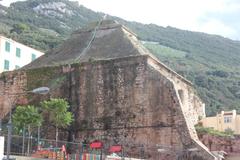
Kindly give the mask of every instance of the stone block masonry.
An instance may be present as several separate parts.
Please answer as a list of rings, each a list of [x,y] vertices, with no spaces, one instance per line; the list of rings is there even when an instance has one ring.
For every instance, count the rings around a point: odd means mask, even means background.
[[[227,155],[234,154],[239,154],[240,152],[240,136],[235,136],[237,135],[230,137],[231,136],[227,137],[215,136],[207,134],[200,134],[199,136],[201,141],[202,141],[204,145],[205,145],[212,151],[224,151],[229,154]]]
[[[0,89],[4,96],[0,96],[2,113],[2,118],[9,112],[11,104],[20,103],[38,104],[41,100],[57,97],[65,98],[69,101],[75,120],[71,127],[62,131],[61,138],[69,141],[73,141],[89,143],[94,140],[101,140],[104,144],[106,150],[109,146],[118,144],[123,146],[125,156],[137,158],[143,158],[153,160],[161,159],[168,160],[213,160],[215,158],[203,144],[198,139],[194,126],[200,117],[205,117],[204,105],[195,93],[191,83],[156,59],[137,39],[136,35],[120,24],[114,21],[107,20],[95,23],[87,27],[74,32],[71,37],[64,44],[45,55],[18,71],[5,73],[0,76]],[[46,86],[51,89],[51,93],[46,96],[26,95],[7,98],[9,94],[18,91],[30,90],[40,86]],[[53,128],[46,123],[44,129],[46,138],[54,138]]]
[[[45,67],[33,69],[23,70],[19,72],[10,72],[0,76],[0,87],[4,94],[23,90],[30,90],[39,86],[47,86],[51,88],[51,97],[60,97],[65,98],[70,102],[71,110],[74,114],[75,121],[62,138],[83,142],[90,142],[97,139],[102,140],[106,147],[111,145],[120,144],[124,146],[125,154],[129,157],[141,158],[138,153],[144,150],[144,158],[152,160],[161,159],[171,160],[175,159],[190,160],[212,160],[215,158],[202,143],[198,139],[194,126],[196,118],[198,115],[196,109],[201,108],[202,104],[194,93],[190,83],[148,55],[142,55],[138,56],[132,56],[103,60],[84,62],[78,64],[64,65],[53,67]],[[39,100],[48,99],[50,95],[43,97],[35,96],[15,97],[19,103],[23,101],[22,99],[27,99],[29,103],[37,103]],[[9,104],[5,102],[4,96],[0,96],[3,114],[9,111]],[[48,137],[55,137],[49,131]],[[163,153],[156,151],[159,149],[164,149]],[[195,148],[195,152],[190,150]]]

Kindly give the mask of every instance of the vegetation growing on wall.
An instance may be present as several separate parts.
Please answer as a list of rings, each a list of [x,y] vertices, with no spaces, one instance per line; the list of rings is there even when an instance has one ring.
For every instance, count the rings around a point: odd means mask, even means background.
[[[225,137],[229,137],[233,136],[233,132],[232,130],[228,130],[224,132],[219,131],[212,129],[214,128],[207,127],[203,127],[199,125],[196,125],[195,128],[198,134],[207,134],[215,136]]]
[[[47,86],[53,90],[58,87],[59,87],[67,80],[66,78],[66,74],[62,74],[61,71],[60,73],[61,67],[42,67],[44,68],[40,68],[28,70],[26,71],[27,77],[27,86],[28,90],[30,90],[40,86]]]

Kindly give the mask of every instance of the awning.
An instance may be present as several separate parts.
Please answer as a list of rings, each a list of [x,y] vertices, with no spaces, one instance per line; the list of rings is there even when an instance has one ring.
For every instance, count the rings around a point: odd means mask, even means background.
[[[123,151],[122,150],[122,146],[120,145],[113,145],[115,146],[111,146],[109,149],[110,154],[111,153],[115,153]]]
[[[99,141],[95,141],[91,143],[90,146],[91,149],[101,149],[103,147],[103,143]]]

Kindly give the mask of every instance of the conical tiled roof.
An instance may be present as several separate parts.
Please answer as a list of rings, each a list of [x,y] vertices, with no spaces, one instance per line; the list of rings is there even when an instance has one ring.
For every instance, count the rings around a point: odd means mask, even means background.
[[[136,35],[128,29],[115,21],[109,20],[104,20],[104,21],[93,23],[88,26],[87,27],[74,32],[71,37],[67,40],[59,47],[47,54],[39,58],[30,64],[23,68],[27,69],[34,68],[38,68],[46,66],[53,66],[65,64],[69,64],[81,62],[87,62],[92,60],[96,60],[111,59],[139,55],[150,54],[142,45],[137,39]]]

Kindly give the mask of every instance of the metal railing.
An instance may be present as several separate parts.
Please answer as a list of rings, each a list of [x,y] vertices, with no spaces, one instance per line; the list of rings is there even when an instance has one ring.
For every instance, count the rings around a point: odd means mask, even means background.
[[[78,142],[58,141],[57,146],[56,145],[56,141],[52,139],[47,139],[41,138],[38,145],[38,140],[37,136],[33,137],[31,137],[25,136],[25,137],[18,135],[12,135],[11,151],[10,155],[25,156],[40,158],[45,158],[58,159],[65,160],[63,159],[76,160],[101,160],[108,159],[110,160],[112,158],[107,158],[107,155],[110,155],[109,151],[109,147],[107,146],[101,149],[91,149],[90,144],[86,144]],[[135,153],[135,157],[143,157],[140,159],[144,159],[145,155],[144,156],[144,152],[141,148],[137,154],[137,156]],[[130,156],[132,155],[127,155],[124,151],[124,150],[120,153],[118,153],[118,156],[121,157],[120,159],[125,156]],[[67,151],[68,149],[68,155],[67,153],[62,151],[64,145]],[[6,138],[5,139],[5,155],[7,151],[6,149],[7,145]],[[143,147],[141,146],[130,146],[135,148],[135,151],[137,147]],[[7,137],[7,134],[3,134],[3,136]],[[27,149],[29,144],[29,153]]]

